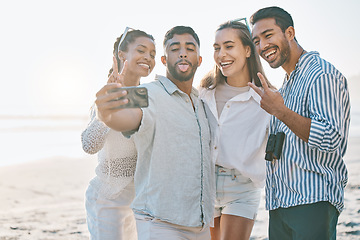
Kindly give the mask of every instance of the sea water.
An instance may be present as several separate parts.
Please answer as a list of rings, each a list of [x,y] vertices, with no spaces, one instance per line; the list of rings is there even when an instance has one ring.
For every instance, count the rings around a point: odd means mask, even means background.
[[[54,157],[63,157],[76,158],[88,156],[82,149],[81,142],[81,133],[86,127],[89,120],[89,116],[77,116],[0,116],[0,139],[1,151],[0,166],[15,164],[36,160],[47,159]],[[347,153],[345,157],[347,161],[358,161],[358,154],[352,154],[358,151],[360,140],[360,111],[351,111],[351,121],[349,137],[349,144]]]
[[[47,159],[54,157],[63,157],[78,158],[87,155],[83,151],[81,145],[81,133],[86,127],[89,120],[88,116],[19,116],[0,116],[0,139],[1,151],[0,166],[15,164],[36,160]]]

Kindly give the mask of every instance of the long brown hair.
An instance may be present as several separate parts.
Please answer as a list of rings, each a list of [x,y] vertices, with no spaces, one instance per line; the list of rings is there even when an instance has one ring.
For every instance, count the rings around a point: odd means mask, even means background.
[[[244,46],[249,46],[251,50],[251,54],[249,58],[247,58],[247,65],[249,69],[250,76],[255,85],[259,87],[262,87],[260,80],[257,75],[259,71],[265,78],[268,86],[272,88],[273,87],[266,77],[262,66],[260,60],[259,56],[255,49],[255,45],[253,44],[250,32],[247,26],[241,22],[235,21],[227,21],[219,26],[216,32],[227,28],[231,28],[237,30],[239,38]],[[200,87],[208,89],[214,89],[217,85],[225,82],[226,78],[221,72],[217,65],[215,63],[214,69],[204,76],[200,83]]]

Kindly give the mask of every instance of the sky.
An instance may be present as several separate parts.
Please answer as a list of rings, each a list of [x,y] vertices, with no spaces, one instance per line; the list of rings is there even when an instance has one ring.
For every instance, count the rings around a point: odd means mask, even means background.
[[[163,0],[159,1],[141,0],[133,1],[51,0],[13,1],[2,1],[0,8],[1,35],[0,42],[0,79],[1,83],[0,106],[0,115],[86,115],[95,98],[95,93],[107,82],[107,74],[112,62],[112,50],[114,41],[124,30],[126,26],[146,31],[155,37],[157,51],[155,68],[151,75],[141,81],[145,82],[153,80],[155,74],[165,74],[165,67],[160,63],[160,58],[163,54],[162,41],[166,31],[177,25],[191,26],[198,34],[201,42],[200,51],[204,61],[195,75],[194,86],[198,84],[200,80],[214,65],[213,50],[214,33],[218,25],[228,20],[244,17],[248,18],[258,9],[269,6],[279,6],[288,11],[293,17],[296,37],[301,46],[308,51],[318,51],[323,58],[331,62],[349,79],[359,79],[360,33],[358,26],[360,22],[360,0],[310,0],[294,1],[286,0],[232,1],[175,1]],[[285,72],[281,69],[272,69],[263,61],[263,66],[270,81],[280,88]]]

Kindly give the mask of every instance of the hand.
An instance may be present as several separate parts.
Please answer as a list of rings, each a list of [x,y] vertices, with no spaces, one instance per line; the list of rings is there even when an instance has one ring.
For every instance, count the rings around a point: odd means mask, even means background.
[[[261,98],[260,106],[267,112],[272,115],[273,115],[279,119],[280,116],[283,111],[286,107],[284,103],[284,101],[281,95],[278,91],[274,91],[273,89],[269,88],[266,82],[264,77],[261,73],[257,73],[263,87],[264,88],[260,88],[250,82],[248,84],[262,99]]]
[[[112,68],[113,70],[111,74],[108,79],[107,83],[120,83],[124,85],[124,80],[125,76],[128,66],[127,66],[128,64],[127,59],[124,63],[124,65],[122,69],[121,74],[118,73],[118,65],[117,60],[115,56],[113,56],[113,63]]]
[[[122,83],[126,72],[128,67],[127,61],[125,61],[124,66],[120,74],[118,73],[117,66],[117,62],[115,57],[112,59],[114,60],[113,67],[113,72],[109,78],[108,83],[96,93],[96,98],[95,103],[97,107],[97,115],[99,119],[105,123],[111,120],[112,114],[122,109],[114,109],[114,108],[128,103],[128,99],[124,98],[125,99],[118,100],[119,98],[127,95],[127,91],[110,92],[111,89],[120,88],[124,86]]]

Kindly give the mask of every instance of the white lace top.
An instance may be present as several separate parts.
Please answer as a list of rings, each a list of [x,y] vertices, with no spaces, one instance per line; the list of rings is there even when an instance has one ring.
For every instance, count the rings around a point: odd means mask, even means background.
[[[121,192],[133,179],[136,165],[137,155],[136,149],[133,140],[123,136],[121,132],[118,132],[109,128],[102,122],[96,118],[96,111],[95,107],[92,107],[90,116],[91,120],[86,129],[82,132],[81,137],[83,150],[87,153],[92,154],[98,153],[98,165],[95,170],[97,176],[91,180],[90,185],[96,188],[99,194],[106,198],[113,199],[117,197]]]

